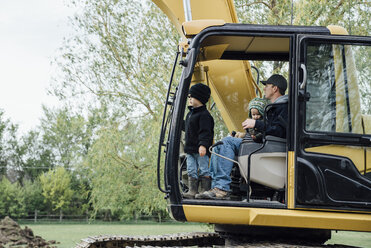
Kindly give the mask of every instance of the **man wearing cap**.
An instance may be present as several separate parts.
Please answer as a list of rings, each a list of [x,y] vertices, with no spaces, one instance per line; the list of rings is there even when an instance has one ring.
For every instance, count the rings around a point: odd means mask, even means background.
[[[266,81],[261,82],[266,86],[264,87],[265,97],[273,103],[267,107],[266,117],[266,125],[263,120],[256,120],[249,118],[242,123],[243,129],[254,128],[258,131],[262,132],[265,130],[266,135],[270,135],[283,138],[286,138],[286,124],[288,117],[288,97],[285,93],[287,86],[287,81],[282,75],[274,74]],[[197,194],[195,198],[202,199],[220,199],[222,200],[229,199],[231,178],[230,174],[233,166],[233,162],[219,157],[216,159],[212,159],[210,168],[213,168],[212,175],[212,189],[201,194]],[[233,159],[238,153],[242,140],[241,138],[227,137],[223,139],[223,144],[217,147],[219,151],[219,154],[228,158]],[[216,165],[214,164],[216,160]]]
[[[262,84],[265,85],[264,89],[265,97],[271,101],[272,105],[267,111],[267,122],[265,127],[264,125],[264,121],[260,120],[254,120],[249,118],[245,120],[242,124],[244,129],[251,128],[255,128],[259,131],[265,130],[266,135],[270,135],[283,138],[286,138],[286,127],[285,122],[287,122],[288,116],[288,109],[287,104],[288,96],[284,94],[287,88],[287,83],[286,79],[282,76],[277,74],[273,74],[267,81],[263,81]],[[280,103],[287,103],[285,104],[278,104]]]

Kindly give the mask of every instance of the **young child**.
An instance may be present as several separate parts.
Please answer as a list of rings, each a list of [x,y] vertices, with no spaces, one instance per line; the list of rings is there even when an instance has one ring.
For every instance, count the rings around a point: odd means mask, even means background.
[[[249,116],[251,119],[258,120],[262,120],[264,115],[264,110],[267,104],[268,103],[266,99],[262,98],[255,98],[251,100],[249,104]],[[248,131],[252,139],[256,142],[261,143],[263,138],[263,134],[260,132],[259,132],[254,128],[249,128]]]
[[[249,104],[249,115],[248,113],[249,118],[256,120],[262,120],[264,115],[264,110],[268,102],[267,99],[257,97],[257,98],[252,99]],[[249,132],[250,136],[246,136],[246,133],[242,133],[238,132],[237,133],[235,137],[240,138],[244,138],[244,141],[254,141],[260,143],[262,142],[263,134],[255,129],[250,127],[247,131]]]
[[[184,149],[187,154],[187,168],[189,187],[189,191],[182,196],[185,198],[194,198],[198,191],[199,182],[201,182],[201,193],[210,190],[211,184],[210,172],[208,167],[210,155],[208,149],[212,144],[214,132],[214,122],[213,118],[207,110],[205,105],[209,99],[210,95],[210,88],[206,85],[199,83],[192,86],[189,91],[189,112],[186,117],[185,124],[185,145]]]

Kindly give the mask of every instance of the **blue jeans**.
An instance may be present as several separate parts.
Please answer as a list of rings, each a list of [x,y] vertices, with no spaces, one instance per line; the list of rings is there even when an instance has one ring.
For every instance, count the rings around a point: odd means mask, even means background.
[[[191,177],[198,179],[198,177],[204,176],[202,177],[210,176],[209,167],[208,168],[209,161],[209,157],[210,156],[206,155],[202,157],[197,153],[192,153],[194,154],[187,154],[187,168],[188,176]]]
[[[225,191],[230,191],[231,176],[230,176],[233,165],[233,162],[227,160],[222,158],[215,155],[211,155],[211,162],[210,169],[212,180],[212,188],[218,188]],[[234,160],[235,156],[237,156],[242,140],[241,138],[236,138],[228,136],[228,137],[223,138],[223,144],[218,146],[214,147],[213,151],[221,155]]]

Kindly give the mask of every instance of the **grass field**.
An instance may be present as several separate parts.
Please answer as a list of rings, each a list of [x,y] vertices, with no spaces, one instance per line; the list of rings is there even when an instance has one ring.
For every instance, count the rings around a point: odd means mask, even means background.
[[[47,240],[56,240],[61,243],[57,245],[60,248],[70,248],[81,242],[81,239],[91,236],[107,234],[115,235],[157,235],[169,233],[177,233],[203,231],[210,231],[206,225],[188,223],[184,224],[180,223],[144,224],[132,224],[112,223],[110,224],[27,224],[34,232],[34,234],[42,237]],[[371,233],[351,232],[332,232],[332,239],[327,242],[327,244],[340,244],[360,247],[365,248],[371,248]],[[22,225],[23,228],[26,225]]]

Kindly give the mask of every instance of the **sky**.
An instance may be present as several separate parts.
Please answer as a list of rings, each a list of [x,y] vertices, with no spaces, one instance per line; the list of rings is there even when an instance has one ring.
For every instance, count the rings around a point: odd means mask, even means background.
[[[73,16],[73,10],[65,6],[65,0],[1,0],[0,16],[0,108],[5,112],[5,116],[15,123],[19,124],[21,132],[25,132],[33,128],[40,123],[40,119],[42,116],[42,104],[49,106],[58,106],[58,101],[56,97],[47,95],[47,90],[50,86],[50,81],[53,71],[51,62],[57,53],[57,49],[62,46],[63,41],[63,37],[68,37],[73,34],[72,27],[68,25],[68,16]]]

